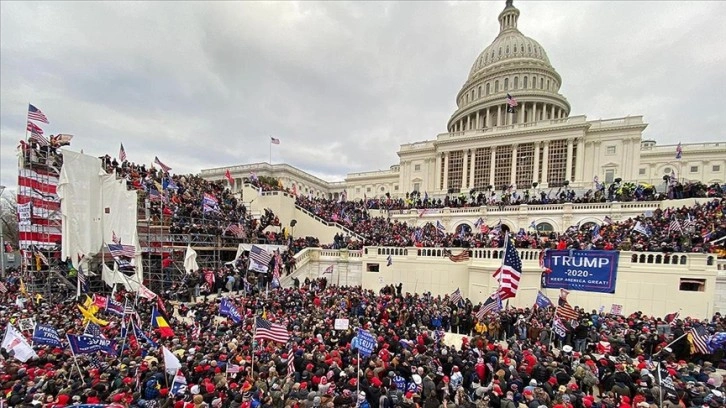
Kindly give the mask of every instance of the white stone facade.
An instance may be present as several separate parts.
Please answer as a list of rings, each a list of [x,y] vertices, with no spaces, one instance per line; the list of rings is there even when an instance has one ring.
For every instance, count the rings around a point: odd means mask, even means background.
[[[663,175],[676,176],[680,180],[698,180],[708,184],[726,182],[726,143],[684,143],[682,159],[675,159],[676,145],[659,146],[653,141],[640,139],[647,124],[641,116],[626,116],[614,119],[588,120],[586,116],[570,116],[570,103],[559,92],[562,80],[539,43],[521,33],[518,28],[520,11],[508,1],[505,9],[499,14],[500,34],[476,59],[466,80],[456,97],[457,108],[448,121],[447,131],[430,140],[400,145],[398,153],[400,160],[388,170],[349,174],[343,182],[328,183],[291,166],[260,164],[232,167],[233,177],[246,177],[252,172],[281,178],[286,189],[296,185],[298,193],[334,197],[345,189],[350,199],[390,196],[401,197],[414,190],[432,197],[490,187],[496,190],[512,185],[520,189],[530,188],[536,182],[539,188],[555,188],[568,183],[571,188],[592,188],[594,178],[609,183],[617,178],[664,186]],[[202,170],[202,176],[221,179],[226,168]]]

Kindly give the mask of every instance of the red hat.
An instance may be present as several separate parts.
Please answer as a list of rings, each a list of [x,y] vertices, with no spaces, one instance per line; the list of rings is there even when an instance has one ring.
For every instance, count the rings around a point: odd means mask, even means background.
[[[381,380],[377,377],[373,377],[371,380],[371,384],[374,386],[380,387],[382,384]]]
[[[531,395],[534,393],[529,389],[525,389],[523,393],[523,395]]]
[[[501,388],[499,385],[494,385],[492,389],[492,391],[495,395],[499,396],[503,395]]]
[[[578,389],[578,385],[576,383],[572,383],[571,385],[570,383],[570,389],[572,390],[576,390]]]

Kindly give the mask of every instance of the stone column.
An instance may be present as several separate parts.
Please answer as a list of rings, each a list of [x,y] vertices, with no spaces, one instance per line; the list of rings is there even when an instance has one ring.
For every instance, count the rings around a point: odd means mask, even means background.
[[[477,186],[474,185],[474,177],[476,170],[475,166],[476,164],[476,148],[472,148],[474,149],[471,149],[471,156],[470,160],[471,164],[471,170],[469,173],[469,188],[473,188]]]
[[[520,107],[519,114],[519,118],[518,123],[524,123],[525,112],[526,106],[526,102],[522,102]]]
[[[597,139],[594,143],[593,169],[593,178],[595,175],[602,176],[602,180],[604,183],[605,177],[604,179],[604,174],[602,175],[599,174],[600,166],[600,151],[601,141]]]
[[[467,116],[467,121],[466,130],[471,130],[471,116],[469,113]]]
[[[501,110],[502,106],[500,105],[498,105],[497,108],[497,115],[496,126],[500,126],[502,124],[501,121]]]
[[[448,190],[448,178],[449,158],[449,152],[445,152],[444,168],[444,172],[443,177],[444,183],[443,190],[446,191]]]
[[[551,114],[550,119],[554,119],[556,118],[555,113],[555,105],[552,105],[551,108]]]
[[[532,121],[535,122],[538,120],[537,113],[537,102],[534,102],[533,104],[533,108]]]
[[[516,173],[517,163],[518,143],[517,145],[516,143],[512,145],[512,159],[511,163],[510,180],[510,185],[512,185],[516,183]]]
[[[491,148],[490,165],[490,175],[489,184],[493,186],[494,186],[494,174],[495,170],[496,150],[496,146],[492,146]]]
[[[540,144],[540,142],[535,142],[534,145],[535,146],[534,161],[533,169],[532,182],[539,182],[538,178],[539,166]]]
[[[478,109],[476,112],[476,120],[475,129],[479,129],[481,127],[480,120],[480,112]]]
[[[578,138],[577,150],[576,157],[573,159],[576,160],[576,164],[575,181],[580,182],[584,182],[583,174],[584,170],[584,138],[580,137],[582,138]]]
[[[567,147],[566,168],[566,172],[565,179],[569,181],[571,178],[571,173],[573,154],[573,139],[569,138],[567,140]]]
[[[461,189],[466,189],[467,185],[467,173],[468,157],[468,153],[467,149],[462,151],[463,155],[462,172],[461,185]]]
[[[484,123],[484,127],[491,127],[490,111],[488,107],[486,110],[486,111]]]
[[[540,180],[540,184],[542,184],[545,188],[548,184],[548,159],[549,141],[544,141],[543,161],[542,166],[542,180]]]
[[[441,158],[442,156],[437,153],[434,157],[435,162],[434,165],[434,178],[433,176],[434,183],[434,187],[431,191],[438,191],[441,184]]]
[[[631,181],[632,179],[630,176],[630,168],[632,164],[632,160],[630,157],[630,139],[625,138],[627,139],[623,139],[623,153],[621,157],[623,157],[623,164],[620,175],[623,179],[623,181],[627,180]]]

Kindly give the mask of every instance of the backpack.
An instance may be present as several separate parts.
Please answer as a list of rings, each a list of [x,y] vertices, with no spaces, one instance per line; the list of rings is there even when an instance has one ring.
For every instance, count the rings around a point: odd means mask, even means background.
[[[389,399],[386,395],[382,395],[379,400],[379,408],[393,408]]]
[[[402,398],[402,392],[398,390],[393,390],[389,391],[387,396],[391,406],[395,408],[397,408],[401,406]]]
[[[582,381],[583,384],[589,387],[591,387],[598,384],[598,380],[593,373],[589,370],[585,370],[585,372]]]

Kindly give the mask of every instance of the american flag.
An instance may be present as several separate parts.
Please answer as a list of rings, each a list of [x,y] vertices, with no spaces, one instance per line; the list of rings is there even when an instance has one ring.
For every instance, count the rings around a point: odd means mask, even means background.
[[[502,310],[502,306],[501,299],[498,294],[498,292],[495,292],[481,305],[476,317],[480,320],[488,313],[494,313],[498,312]]]
[[[560,289],[560,296],[558,300],[558,306],[556,310],[556,316],[560,317],[561,319],[568,320],[578,319],[579,315],[577,311],[574,310],[567,300],[568,291],[564,289]]]
[[[458,305],[459,303],[463,301],[462,294],[461,296],[460,288],[457,288],[450,296],[450,302]]]
[[[522,271],[522,262],[516,250],[509,240],[508,234],[505,238],[505,250],[503,263],[501,267],[497,269],[493,275],[494,278],[499,280],[499,297],[503,300],[515,297],[517,293]]]
[[[513,113],[517,110],[514,108],[518,106],[518,103],[514,97],[513,97],[509,94],[507,94],[507,112],[509,113]]]
[[[393,262],[392,261],[392,256],[390,255],[388,255],[387,260],[387,266],[391,266]]]
[[[669,232],[673,232],[677,231],[678,232],[682,232],[682,229],[680,224],[678,220],[674,217],[670,224],[669,228]]]
[[[270,340],[281,343],[285,343],[289,341],[289,334],[287,330],[284,326],[270,322],[258,316],[256,318],[254,340]]]
[[[697,224],[696,223],[691,214],[689,213],[686,218],[683,222],[682,227],[683,229],[687,229],[695,226]]]
[[[235,374],[239,373],[241,369],[240,365],[230,364],[232,363],[228,364],[227,365],[226,372],[229,374]]]
[[[86,326],[84,331],[84,335],[105,339],[106,338],[103,334],[101,330],[100,326],[95,323],[91,322],[89,322]]]
[[[675,158],[677,159],[681,159],[682,157],[682,151],[683,153],[682,147],[680,142],[679,142],[676,148],[676,153]]]
[[[7,293],[8,291],[7,287],[6,286],[3,282],[0,282],[0,293]]]
[[[112,231],[112,241],[114,244],[121,245],[121,241],[119,237],[115,234],[115,231]]]
[[[437,219],[436,225],[436,229],[441,230],[439,231],[445,232],[446,230],[445,226],[439,221]]]
[[[692,328],[689,332],[689,339],[693,347],[698,353],[705,354],[710,354],[714,351],[708,346],[708,336],[704,327],[700,326],[696,328]]]
[[[80,293],[87,293],[88,291],[88,282],[86,278],[85,273],[83,270],[81,265],[79,264],[77,271],[77,276]]]
[[[609,225],[612,224],[612,218],[609,216],[605,216],[603,220],[603,222],[605,225]]]
[[[27,119],[42,122],[48,124],[49,124],[48,118],[46,116],[42,111],[33,105],[29,103]]]
[[[135,246],[131,245],[111,244],[107,244],[109,251],[113,257],[120,257],[135,258]]]
[[[42,252],[38,251],[36,251],[35,255],[43,264],[48,265],[49,265],[49,262],[47,258]]]
[[[332,275],[334,269],[334,265],[330,265],[323,271],[323,275],[327,274],[331,274]]]
[[[158,156],[155,156],[154,164],[156,164],[166,173],[168,173],[171,169],[172,168],[163,163],[158,159]]]
[[[232,223],[225,230],[225,232],[229,232],[238,238],[241,238],[244,232],[240,225]]]
[[[254,260],[257,263],[263,266],[267,266],[272,258],[272,255],[266,251],[262,248],[256,245],[253,245],[250,250],[250,259]]]
[[[454,262],[462,262],[466,261],[470,259],[469,251],[467,250],[463,250],[463,251],[456,255],[449,253],[449,259]]]
[[[41,128],[37,125],[33,123],[28,121],[27,124],[27,131],[40,135],[43,135],[44,133],[43,129]]]
[[[280,140],[278,138],[272,137],[271,138],[271,144],[279,145],[280,144]]]
[[[294,357],[293,350],[292,347],[288,353],[287,369],[287,373],[289,377],[295,374]]]
[[[162,201],[162,196],[158,190],[151,188],[148,193],[150,202],[151,201]]]
[[[127,156],[122,142],[120,145],[119,155],[119,159],[121,162],[125,162],[127,160]]]

